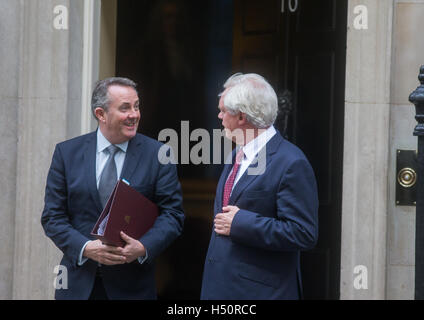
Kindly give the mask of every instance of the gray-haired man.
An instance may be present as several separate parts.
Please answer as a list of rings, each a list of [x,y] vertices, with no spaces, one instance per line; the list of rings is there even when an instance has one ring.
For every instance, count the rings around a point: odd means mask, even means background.
[[[273,125],[277,115],[277,97],[273,89],[264,78],[256,74],[237,74],[227,79],[218,104],[219,112],[218,117],[222,122],[227,137],[240,146],[233,153],[233,165],[227,164],[224,168],[217,186],[214,208],[214,225],[205,262],[201,295],[201,299],[297,299],[301,297],[301,283],[299,259],[300,251],[313,248],[318,238],[318,205],[317,188],[314,173],[307,159],[300,149],[283,138]],[[256,165],[255,160],[261,152],[265,157],[265,170],[250,170]]]

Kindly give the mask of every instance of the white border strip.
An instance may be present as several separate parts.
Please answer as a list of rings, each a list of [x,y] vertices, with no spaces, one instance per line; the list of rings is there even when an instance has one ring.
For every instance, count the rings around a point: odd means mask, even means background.
[[[100,0],[84,0],[83,40],[83,55],[82,78],[82,95],[81,99],[82,103],[81,116],[81,133],[84,134],[93,130],[93,119],[91,109],[91,96],[93,84],[98,78],[98,65],[99,59],[94,59],[94,57],[98,57],[99,51],[100,28],[99,28],[101,4]]]

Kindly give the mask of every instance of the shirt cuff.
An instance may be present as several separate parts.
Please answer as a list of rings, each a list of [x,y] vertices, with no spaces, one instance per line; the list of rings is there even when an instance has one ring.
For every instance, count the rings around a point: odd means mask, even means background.
[[[146,252],[145,256],[142,256],[137,258],[139,263],[142,264],[147,260],[148,256],[147,249]]]
[[[82,248],[80,252],[80,253],[77,265],[80,266],[82,266],[88,259],[87,257],[83,257],[83,253],[85,248],[90,241],[87,241]]]

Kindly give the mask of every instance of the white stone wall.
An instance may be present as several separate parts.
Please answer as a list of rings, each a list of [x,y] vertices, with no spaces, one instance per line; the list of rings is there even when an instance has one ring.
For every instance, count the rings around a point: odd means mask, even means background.
[[[424,0],[397,0],[395,4],[392,65],[390,123],[390,156],[388,177],[389,185],[387,243],[388,247],[387,260],[387,299],[414,299],[415,236],[415,206],[396,206],[395,202],[396,160],[396,149],[417,150],[417,138],[412,135],[416,122],[414,118],[415,114],[415,107],[408,100],[410,93],[419,85],[418,76],[420,66],[424,64],[424,39],[418,30],[422,30],[424,13]]]
[[[345,115],[342,220],[341,272],[341,299],[385,299],[386,240],[387,208],[387,179],[390,101],[391,53],[391,41],[393,0],[350,0],[348,8],[347,59],[346,74]],[[354,29],[353,22],[355,17],[354,8],[358,5],[365,5],[368,10],[368,29]],[[366,276],[367,283],[358,288],[354,282],[356,276]],[[356,266],[364,266],[366,269],[357,274],[354,273]]]
[[[20,25],[21,20],[20,5],[18,1],[0,0],[0,57],[0,101],[0,190],[0,233],[1,237],[0,256],[0,299],[12,299],[12,286],[14,243],[14,231],[16,195],[16,178],[18,115],[18,99],[19,69]]]
[[[61,253],[44,234],[40,221],[44,203],[44,189],[54,147],[59,142],[81,133],[81,126],[82,32],[83,0],[0,0],[0,52],[1,56],[0,91],[1,104],[0,133],[0,204],[0,231],[2,246],[0,246],[0,299],[53,299],[54,266],[59,264]],[[68,30],[55,29],[53,22],[55,17],[54,8],[59,5],[64,5],[68,10]]]
[[[40,222],[40,214],[43,208],[44,187],[48,168],[55,143],[66,138],[66,106],[67,96],[68,52],[69,33],[65,30],[54,30],[53,25],[53,9],[57,2],[53,1],[39,0],[41,1],[24,1],[21,8],[22,20],[22,28],[20,54],[19,86],[20,94],[18,108],[18,154],[16,184],[15,238],[13,278],[13,299],[45,299],[51,297],[53,278],[53,267],[58,255],[50,240],[45,237]]]
[[[396,149],[416,150],[418,140],[412,135],[415,124],[415,108],[408,100],[409,95],[419,84],[417,78],[420,66],[424,63],[424,39],[420,34],[424,12],[424,0],[384,0],[380,1],[368,0],[349,0],[349,23],[347,45],[345,127],[342,231],[341,276],[341,299],[414,299],[415,215],[415,206],[396,206],[395,201],[396,175]],[[365,5],[368,10],[368,30],[357,30],[352,26],[355,17],[354,8],[358,5]],[[367,269],[367,288],[355,288],[354,281],[361,275],[354,273],[354,267],[363,264]]]

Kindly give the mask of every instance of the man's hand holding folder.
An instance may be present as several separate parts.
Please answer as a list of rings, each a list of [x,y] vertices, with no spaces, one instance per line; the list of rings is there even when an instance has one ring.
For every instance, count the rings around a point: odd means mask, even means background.
[[[121,237],[126,243],[126,245],[122,248],[117,247],[122,250],[122,255],[125,257],[126,263],[130,263],[137,259],[139,257],[144,257],[146,254],[146,250],[142,243],[138,240],[134,239],[127,235],[122,231],[121,232]]]
[[[130,237],[121,230],[121,237],[126,243],[124,247],[119,247],[103,244],[101,240],[95,240],[88,243],[84,251],[83,255],[93,260],[105,265],[113,265],[126,263],[130,263],[137,259],[138,257],[142,257],[146,255],[146,251],[145,248],[141,242],[135,239]]]
[[[97,240],[89,242],[84,250],[84,256],[106,265],[129,263],[137,259],[146,255],[146,249],[139,239],[152,227],[159,213],[158,207],[152,202],[127,184],[122,181],[118,181],[105,207],[91,233]]]
[[[126,259],[122,252],[122,248],[103,244],[100,240],[95,240],[89,242],[85,248],[83,254],[83,256],[98,262],[105,265],[111,265],[122,264],[126,263]]]

